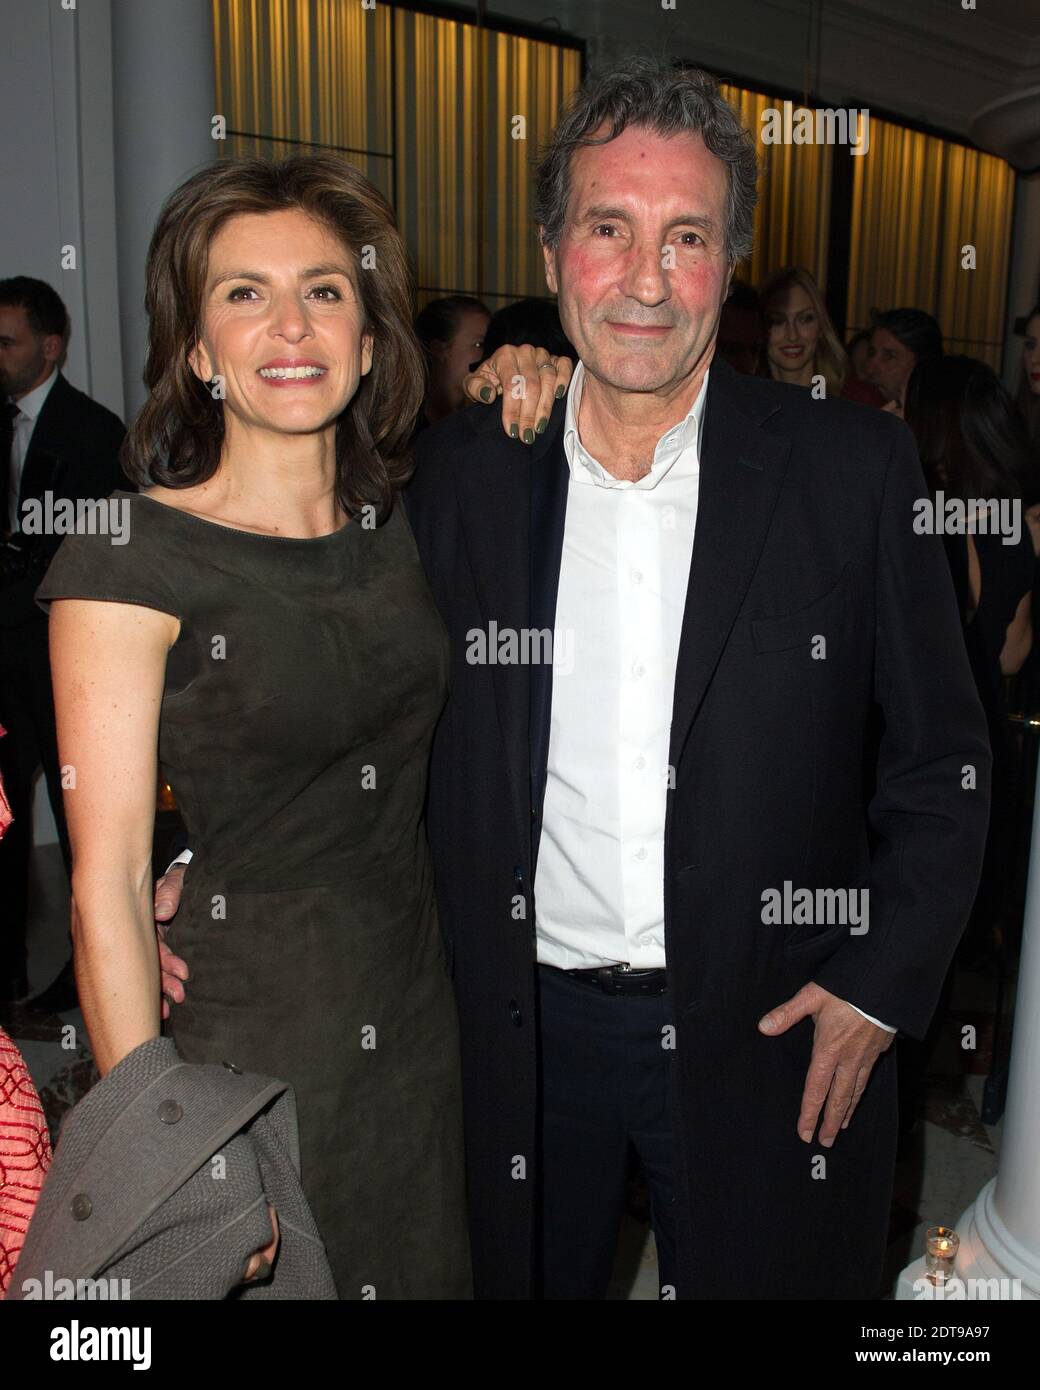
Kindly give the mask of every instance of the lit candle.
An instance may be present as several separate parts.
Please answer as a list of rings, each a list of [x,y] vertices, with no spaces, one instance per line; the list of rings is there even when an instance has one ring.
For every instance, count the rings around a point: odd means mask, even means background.
[[[941,1226],[929,1228],[926,1237],[926,1247],[925,1262],[929,1279],[935,1284],[944,1283],[948,1279],[953,1277],[955,1260],[959,1247],[959,1237],[954,1229]]]

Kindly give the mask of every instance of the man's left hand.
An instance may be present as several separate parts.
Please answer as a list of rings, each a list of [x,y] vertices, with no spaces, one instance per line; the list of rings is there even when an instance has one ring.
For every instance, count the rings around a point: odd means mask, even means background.
[[[891,1044],[895,1035],[873,1024],[843,1000],[810,982],[789,1000],[773,1009],[758,1022],[760,1031],[772,1037],[781,1034],[806,1017],[811,1016],[815,1024],[814,1043],[797,1125],[799,1138],[811,1144],[821,1109],[826,1104],[818,1140],[823,1147],[831,1147],[839,1130],[846,1128],[865,1089],[876,1060]]]

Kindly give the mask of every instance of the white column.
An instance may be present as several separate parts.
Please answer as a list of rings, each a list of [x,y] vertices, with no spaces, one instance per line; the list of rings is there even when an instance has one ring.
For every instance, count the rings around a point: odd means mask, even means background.
[[[1040,784],[1038,780],[1033,819],[1028,880],[1007,1099],[997,1176],[986,1185],[961,1217],[956,1228],[962,1239],[957,1271],[959,1277],[1020,1279],[1022,1298],[1040,1299]]]
[[[163,200],[187,177],[221,153],[210,133],[216,102],[212,0],[112,0],[112,53],[115,185],[119,270],[119,293],[127,419],[134,415],[145,397],[142,375],[146,353],[147,325],[144,311],[145,265],[149,241]]]
[[[1007,1098],[997,1176],[986,1184],[955,1225],[961,1241],[955,1272],[970,1297],[1020,1297],[1027,1300],[1040,1299],[1040,783],[1038,779],[1033,819],[1023,935]],[[919,1297],[924,1268],[920,1258],[901,1273],[896,1294],[897,1300]],[[973,1287],[969,1280],[1008,1281],[989,1293],[980,1286]]]

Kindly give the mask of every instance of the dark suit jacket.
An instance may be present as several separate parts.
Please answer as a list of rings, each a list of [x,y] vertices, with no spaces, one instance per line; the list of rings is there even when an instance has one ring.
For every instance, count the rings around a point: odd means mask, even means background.
[[[59,371],[35,424],[21,476],[18,509],[30,498],[43,499],[45,492],[72,500],[106,498],[115,489],[131,487],[119,463],[119,452],[126,430],[116,415],[71,385]],[[0,627],[15,627],[27,622],[46,622],[46,614],[35,604],[33,595],[43,576],[39,569],[31,577],[0,588]],[[34,537],[31,544],[42,552],[41,566],[49,564],[63,537],[57,534]]]
[[[940,539],[913,533],[913,501],[927,493],[909,430],[889,414],[736,372],[716,357],[709,374],[695,539],[674,692],[665,853],[666,951],[677,1040],[672,1060],[681,1257],[679,1297],[843,1298],[875,1295],[885,1246],[896,1136],[895,1047],[880,1058],[855,1116],[829,1152],[799,1141],[795,1127],[815,1030],[809,1018],[774,1039],[757,1032],[758,1018],[811,980],[916,1038],[924,1035],[975,893],[987,825],[990,755]],[[424,566],[453,644],[453,689],[434,742],[428,825],[460,1013],[475,1281],[479,1297],[529,1297],[537,1261],[538,1046],[533,877],[548,748],[551,667],[467,664],[468,631],[553,626],[567,493],[562,400],[531,448],[505,438],[496,410],[471,407],[419,435],[408,507]],[[869,931],[855,936],[842,923],[764,925],[762,892],[792,888],[869,888]],[[528,1180],[514,1179],[513,1155],[528,1156]],[[512,910],[518,892],[527,900],[523,921]]]

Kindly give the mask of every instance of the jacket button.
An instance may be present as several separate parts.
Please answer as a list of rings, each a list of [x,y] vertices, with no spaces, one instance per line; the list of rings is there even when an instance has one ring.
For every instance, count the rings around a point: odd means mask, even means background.
[[[158,1106],[158,1116],[163,1123],[170,1125],[177,1123],[183,1116],[183,1109],[175,1100],[167,1099]]]
[[[88,1195],[82,1193],[77,1195],[72,1199],[71,1206],[71,1214],[76,1221],[82,1221],[88,1219],[92,1212],[92,1203]]]
[[[228,1070],[235,1074],[241,1075],[242,1073],[240,1069],[232,1062],[224,1060],[221,1064]]]
[[[517,884],[522,887],[524,882],[524,872],[522,866],[516,866],[514,869],[514,879]]]
[[[516,999],[510,1001],[509,1009],[511,1018],[515,1026],[522,1027],[522,1014]]]

